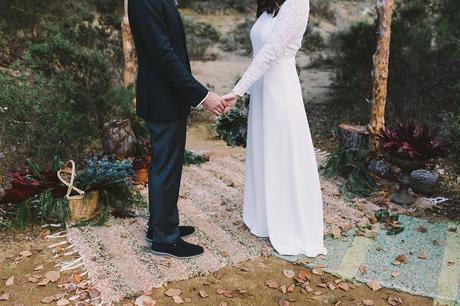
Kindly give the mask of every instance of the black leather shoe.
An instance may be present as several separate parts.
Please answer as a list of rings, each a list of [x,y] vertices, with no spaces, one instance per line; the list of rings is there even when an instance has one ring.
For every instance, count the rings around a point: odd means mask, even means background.
[[[192,226],[179,226],[179,237],[184,238],[188,237],[194,234],[195,232],[195,228]],[[148,242],[152,242],[152,235],[148,230],[147,234],[146,239]]]
[[[180,238],[174,243],[170,244],[153,242],[152,244],[151,251],[153,254],[163,256],[170,256],[181,259],[186,259],[198,257],[204,253],[204,249],[200,246],[189,243]]]

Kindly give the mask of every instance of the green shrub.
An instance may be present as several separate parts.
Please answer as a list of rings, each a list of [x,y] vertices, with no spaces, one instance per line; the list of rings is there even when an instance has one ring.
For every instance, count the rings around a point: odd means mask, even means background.
[[[335,17],[334,13],[331,8],[331,0],[313,0],[311,1],[310,2],[310,10],[311,14],[317,17],[321,17],[331,21],[333,22],[335,21]]]
[[[2,137],[0,147],[12,156],[18,153],[23,154],[39,162],[51,160],[54,154],[66,158],[80,159],[88,144],[101,138],[104,123],[114,118],[132,116],[131,104],[132,92],[114,86],[114,74],[111,68],[110,56],[103,52],[90,49],[78,44],[72,34],[54,25],[49,25],[41,38],[29,44],[24,57],[24,63],[18,67],[22,72],[20,76],[15,76],[5,73],[0,73],[0,106],[8,109],[0,113]]]
[[[215,43],[219,41],[220,35],[218,31],[211,25],[206,23],[200,22],[196,22],[189,18],[184,18],[184,24],[185,30],[187,34],[187,42],[188,52],[191,59],[196,60],[201,60],[209,58],[208,49]]]
[[[302,50],[305,51],[316,51],[324,48],[325,47],[325,43],[323,38],[320,33],[313,28],[312,27],[308,27],[303,39],[302,46]]]
[[[432,0],[428,6],[425,1],[417,0],[397,2],[393,21],[388,86],[387,111],[387,117],[390,122],[407,121],[408,118],[426,122],[431,125],[450,124],[441,120],[443,114],[454,111],[458,102],[458,89],[456,85],[460,75],[459,47],[460,35],[458,28],[460,27],[458,0]],[[333,41],[336,51],[335,59],[336,73],[334,93],[341,105],[345,107],[356,120],[368,119],[369,108],[366,99],[370,97],[371,85],[372,57],[376,47],[376,24],[361,23],[352,27],[349,31],[339,34]]]
[[[250,31],[254,23],[254,18],[246,18],[244,21],[236,25],[234,29],[224,37],[221,41],[221,46],[223,50],[231,52],[238,50],[243,50],[247,54],[252,54],[252,46],[250,36]]]

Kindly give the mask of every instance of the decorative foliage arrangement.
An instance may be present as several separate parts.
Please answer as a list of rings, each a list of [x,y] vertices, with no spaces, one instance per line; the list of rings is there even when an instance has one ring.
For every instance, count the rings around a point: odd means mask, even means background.
[[[367,150],[357,149],[348,149],[340,148],[335,151],[331,152],[326,161],[325,165],[321,167],[321,171],[322,175],[328,178],[339,175],[345,178],[344,182],[340,185],[340,191],[345,199],[349,200],[356,196],[366,197],[370,197],[377,188],[374,178],[369,174],[367,162],[368,152]]]
[[[10,178],[11,187],[0,200],[0,204],[10,203],[17,204],[15,223],[16,227],[23,228],[28,222],[35,221],[65,224],[70,212],[66,196],[67,187],[61,184],[57,178],[57,172],[62,164],[56,157],[52,169],[46,171],[39,169],[37,165],[29,160],[27,170],[22,173],[11,173]],[[88,161],[85,169],[77,172],[74,185],[85,192],[96,191],[100,193],[99,199],[103,207],[93,219],[85,221],[81,225],[93,223],[97,225],[103,224],[111,213],[117,216],[129,216],[129,210],[134,206],[144,204],[144,200],[137,189],[131,183],[134,173],[133,167],[130,161],[111,161],[106,158],[93,158]]]
[[[426,160],[437,157],[444,156],[447,154],[446,143],[436,139],[436,134],[429,128],[425,125],[422,125],[414,122],[407,124],[400,123],[395,129],[385,129],[380,133],[379,138],[382,143],[383,150],[391,154],[404,158],[412,160]]]
[[[244,111],[244,106],[243,99],[240,99],[235,107],[226,114],[219,117],[216,124],[216,131],[219,137],[223,140],[230,146],[239,146],[246,147],[247,139],[247,116]]]

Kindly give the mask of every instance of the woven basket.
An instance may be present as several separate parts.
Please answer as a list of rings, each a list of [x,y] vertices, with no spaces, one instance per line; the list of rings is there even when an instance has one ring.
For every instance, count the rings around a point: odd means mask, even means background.
[[[86,197],[85,192],[79,189],[73,185],[75,178],[76,174],[75,167],[75,162],[71,160],[64,164],[62,169],[58,171],[57,175],[59,179],[62,183],[68,187],[66,197],[70,210],[69,220],[71,223],[75,223],[79,221],[86,220],[94,217],[99,209],[99,191],[94,191],[90,192]],[[77,194],[75,195],[71,195],[73,191]]]

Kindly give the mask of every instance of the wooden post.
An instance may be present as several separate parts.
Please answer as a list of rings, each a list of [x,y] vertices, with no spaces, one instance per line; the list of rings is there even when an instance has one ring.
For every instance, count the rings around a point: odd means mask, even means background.
[[[377,49],[373,56],[374,69],[372,75],[373,85],[372,83],[371,114],[370,123],[368,127],[370,134],[370,140],[369,144],[371,152],[376,152],[379,148],[379,142],[376,135],[385,127],[385,108],[387,93],[388,69],[390,48],[392,15],[394,7],[394,0],[377,0],[376,8],[378,19],[378,30]]]
[[[136,59],[135,55],[134,44],[129,23],[128,12],[128,0],[124,0],[124,11],[121,28],[122,28],[122,40],[124,60],[124,70],[123,79],[124,87],[127,88],[134,86],[136,75]],[[135,107],[135,98],[132,103]]]

